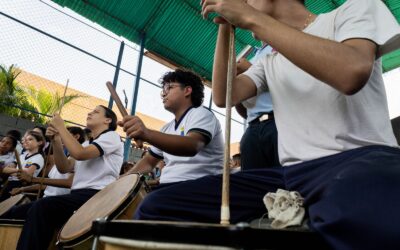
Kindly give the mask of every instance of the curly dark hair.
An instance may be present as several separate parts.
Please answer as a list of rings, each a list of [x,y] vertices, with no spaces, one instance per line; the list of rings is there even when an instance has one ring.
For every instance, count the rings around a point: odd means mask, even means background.
[[[161,77],[160,82],[163,86],[168,83],[175,82],[179,83],[185,86],[189,86],[193,88],[192,89],[191,100],[194,107],[198,107],[203,103],[204,97],[204,86],[202,82],[200,77],[195,73],[189,70],[185,69],[177,69],[174,71],[168,72]]]

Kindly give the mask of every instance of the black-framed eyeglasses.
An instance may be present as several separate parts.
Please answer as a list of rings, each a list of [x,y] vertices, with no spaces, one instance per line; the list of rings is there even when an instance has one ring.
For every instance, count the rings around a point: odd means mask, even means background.
[[[174,83],[170,83],[172,84],[166,83],[168,84],[165,84],[162,88],[160,95],[163,96],[168,95],[168,94],[170,90],[170,89],[174,88],[178,86],[182,86],[182,84]]]

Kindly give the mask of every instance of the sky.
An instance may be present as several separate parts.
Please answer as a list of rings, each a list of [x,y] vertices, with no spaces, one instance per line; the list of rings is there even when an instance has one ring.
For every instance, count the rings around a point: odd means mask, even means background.
[[[62,84],[69,80],[69,86],[91,95],[108,100],[109,95],[104,83],[113,80],[115,68],[107,64],[35,31],[5,17],[0,14],[0,64],[10,65],[15,64],[25,70]],[[117,36],[66,8],[62,8],[48,0],[1,0],[0,11],[29,24],[73,45],[87,51],[108,62],[116,65],[121,39],[126,43],[122,60],[121,68],[133,73],[136,71],[138,52],[138,46]],[[139,88],[140,93],[137,102],[137,111],[154,117],[167,122],[174,118],[172,114],[164,110],[160,97],[160,88],[141,80]],[[389,112],[391,119],[400,115],[400,69],[395,69],[383,75],[386,88],[389,106]],[[145,57],[142,70],[142,77],[156,84],[161,76],[170,69],[150,59]],[[122,97],[125,89],[129,100],[128,107],[131,107],[132,96],[135,77],[125,72],[120,72],[117,89],[118,94]],[[231,142],[238,142],[243,132],[243,124],[233,121],[232,125]],[[208,106],[210,101],[210,89],[206,87],[204,105]],[[225,123],[223,115],[216,114],[223,128]],[[243,121],[238,114],[234,111],[232,117],[241,122]],[[224,114],[226,109],[220,109],[214,106],[212,108]]]

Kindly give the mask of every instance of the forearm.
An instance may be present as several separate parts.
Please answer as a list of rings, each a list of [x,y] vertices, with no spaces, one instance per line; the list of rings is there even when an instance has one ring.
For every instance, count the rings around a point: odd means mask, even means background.
[[[193,156],[197,154],[200,149],[204,146],[204,143],[194,139],[188,136],[180,136],[168,134],[163,133],[158,131],[150,130],[149,132],[149,136],[147,139],[148,143],[167,153],[178,156]]]
[[[225,105],[226,92],[227,72],[229,52],[229,34],[231,29],[230,24],[220,24],[219,27],[214,58],[213,70],[212,81],[212,89],[213,99],[217,106]]]
[[[352,41],[345,44],[307,34],[275,20],[271,17],[257,12],[252,18],[251,25],[248,27],[262,40],[269,44],[294,64],[314,77],[322,81],[343,93],[348,94],[356,93],[368,80],[374,61],[374,57],[369,54],[362,53],[356,46],[351,46]]]
[[[38,190],[39,190],[40,185],[38,184],[34,184],[36,185],[32,185],[23,187],[20,188],[20,192],[34,192]],[[42,186],[42,190],[44,190],[46,187],[47,186]]]
[[[67,173],[71,171],[72,170],[70,166],[68,158],[65,156],[63,148],[61,141],[61,138],[56,136],[52,141],[53,145],[53,149],[54,161],[57,168],[61,173]]]
[[[136,163],[134,167],[129,170],[126,174],[132,174],[136,173],[141,174],[145,174],[150,173],[153,169],[153,167],[145,162],[139,161],[140,162]]]
[[[43,180],[43,184],[46,185],[57,187],[66,188],[70,188],[72,184],[72,179],[58,179],[44,178]],[[42,182],[41,178],[33,177],[31,183],[34,184],[39,184]]]
[[[1,173],[6,174],[13,174],[18,172],[18,171],[15,167],[7,166],[3,168],[3,172]]]

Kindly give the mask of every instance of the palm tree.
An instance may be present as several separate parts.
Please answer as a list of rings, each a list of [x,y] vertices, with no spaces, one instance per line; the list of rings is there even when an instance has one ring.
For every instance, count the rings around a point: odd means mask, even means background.
[[[33,106],[28,103],[26,99],[24,90],[19,86],[16,80],[21,71],[17,69],[14,65],[9,66],[8,69],[5,65],[0,65],[0,113],[4,113],[11,116],[25,118],[32,120],[40,120],[38,115],[29,111],[29,110],[36,111]]]
[[[59,111],[62,104],[66,105],[73,100],[83,96],[75,94],[71,95],[65,95],[63,104],[63,98],[57,91],[55,94],[45,89],[37,89],[32,86],[30,86],[25,89],[26,96],[27,94],[28,101],[39,113],[51,115]]]

